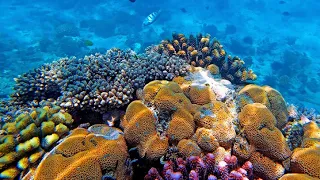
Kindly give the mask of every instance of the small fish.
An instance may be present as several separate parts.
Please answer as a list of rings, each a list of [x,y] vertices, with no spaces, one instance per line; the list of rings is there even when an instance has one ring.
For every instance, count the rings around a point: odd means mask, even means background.
[[[155,22],[156,20],[159,16],[161,12],[161,10],[160,10],[156,12],[154,12],[152,13],[147,16],[143,22],[143,26],[147,26]]]
[[[282,0],[278,2],[280,3],[278,4],[285,4],[286,2]]]
[[[281,14],[285,16],[290,16],[290,13],[286,11]]]
[[[134,3],[136,0],[129,0],[129,1]]]
[[[186,13],[188,11],[184,8],[179,9],[184,13]]]

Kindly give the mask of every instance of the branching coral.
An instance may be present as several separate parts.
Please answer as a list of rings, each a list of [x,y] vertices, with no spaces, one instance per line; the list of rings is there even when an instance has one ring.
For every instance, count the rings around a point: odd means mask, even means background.
[[[0,139],[0,168],[1,170],[0,177],[5,178],[12,179],[19,175],[20,172],[25,170],[32,164],[38,161],[42,156],[45,151],[46,151],[65,134],[69,132],[69,126],[74,122],[70,114],[58,111],[61,109],[58,107],[47,107],[37,109],[29,114],[22,114],[15,118],[13,122],[6,123],[2,128],[6,135],[3,135]]]
[[[216,179],[253,179],[253,167],[251,162],[247,161],[242,165],[239,164],[235,156],[225,156],[224,161],[217,162],[214,154],[208,152],[204,157],[194,156],[189,156],[186,160],[179,158],[165,162],[163,169],[160,174],[156,168],[151,168],[147,174],[144,179],[147,180],[166,179],[164,180],[179,179],[188,179],[192,180],[203,179],[207,179],[211,180]]]
[[[123,51],[114,48],[108,51],[105,55],[101,54],[86,56],[82,59],[70,58],[72,59],[64,58],[51,64],[46,65],[27,73],[16,79],[15,91],[12,95],[12,100],[13,104],[30,104],[34,100],[38,101],[42,100],[46,100],[50,98],[58,99],[58,105],[70,110],[91,110],[100,112],[114,108],[118,108],[127,104],[132,100],[135,90],[144,86],[148,82],[155,79],[165,79],[170,80],[176,76],[186,74],[189,65],[183,59],[176,57],[162,56],[157,53],[151,53],[140,57],[132,51]]]
[[[190,64],[194,66],[198,66],[205,67],[210,66],[210,69],[212,69],[211,63],[215,65],[220,69],[214,71],[215,73],[220,72],[222,77],[231,81],[234,83],[242,83],[248,80],[255,80],[257,77],[252,70],[248,70],[245,66],[243,61],[239,57],[235,57],[227,56],[225,51],[220,43],[217,39],[210,40],[210,35],[203,36],[201,33],[196,36],[190,35],[188,39],[184,34],[173,34],[173,40],[163,40],[160,45],[149,48],[148,53],[152,53],[156,51],[161,54],[172,56],[176,56],[180,57],[184,59]]]

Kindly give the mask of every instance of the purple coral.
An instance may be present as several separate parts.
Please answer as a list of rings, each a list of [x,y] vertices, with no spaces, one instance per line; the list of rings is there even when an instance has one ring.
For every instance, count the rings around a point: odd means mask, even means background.
[[[241,166],[240,166],[236,157],[234,156],[226,156],[224,161],[216,162],[215,157],[212,153],[209,153],[202,158],[197,156],[191,156],[184,160],[182,158],[178,158],[175,160],[170,160],[165,163],[163,167],[162,174],[162,178],[166,180],[187,179],[193,180],[206,179],[210,180],[223,179],[227,179],[242,180],[253,179],[253,167],[251,162],[247,161]],[[149,172],[145,177],[145,179],[150,180],[161,179],[157,175],[159,174],[155,168],[151,168]],[[149,177],[158,177],[153,179]]]

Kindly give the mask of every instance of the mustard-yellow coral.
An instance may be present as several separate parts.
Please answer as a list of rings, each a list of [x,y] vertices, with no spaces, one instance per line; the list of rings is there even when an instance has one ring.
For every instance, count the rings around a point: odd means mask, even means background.
[[[127,148],[123,135],[119,133],[120,131],[114,128],[108,128],[111,133],[103,134],[97,134],[91,133],[84,129],[75,129],[67,139],[57,146],[57,151],[50,154],[40,163],[35,172],[34,178],[35,180],[48,179],[58,180],[63,179],[94,179],[102,179],[105,174],[106,173],[116,179],[124,179],[128,178],[126,172],[126,161],[128,157]]]
[[[265,155],[275,160],[279,160],[281,161],[286,159],[292,154],[286,142],[284,137],[281,132],[276,126],[276,120],[271,112],[265,105],[258,103],[249,104],[244,107],[239,114],[240,124],[244,130],[244,132],[249,141],[249,143],[255,146],[261,152]]]
[[[239,102],[240,108],[244,107],[247,104],[255,103],[259,103],[263,104],[272,112],[276,119],[276,127],[280,128],[280,129],[284,127],[287,122],[288,118],[288,114],[285,101],[281,94],[276,90],[268,86],[265,86],[261,87],[257,85],[250,84],[241,89],[239,93]]]

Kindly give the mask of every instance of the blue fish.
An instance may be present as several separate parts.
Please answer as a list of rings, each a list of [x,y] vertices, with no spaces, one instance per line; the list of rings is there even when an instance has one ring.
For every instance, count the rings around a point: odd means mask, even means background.
[[[143,26],[147,26],[155,22],[156,20],[159,16],[161,12],[161,10],[154,12],[150,14],[145,18],[143,22]]]

